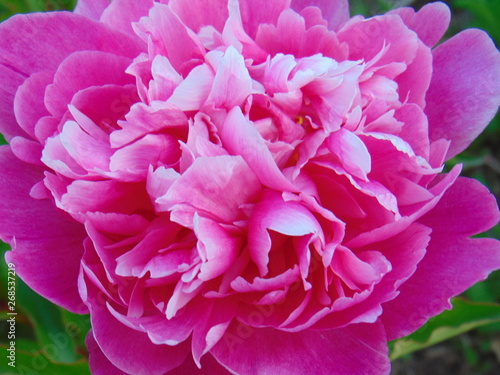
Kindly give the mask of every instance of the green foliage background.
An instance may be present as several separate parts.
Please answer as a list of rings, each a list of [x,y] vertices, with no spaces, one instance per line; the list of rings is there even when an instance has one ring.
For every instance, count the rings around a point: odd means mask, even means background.
[[[4,262],[0,261],[0,349],[0,373],[5,375],[22,374],[78,375],[89,374],[84,340],[90,325],[88,316],[81,316],[70,313],[54,305],[35,293],[17,278],[16,309],[16,368],[7,367],[6,354],[8,349],[7,267]],[[391,359],[401,361],[411,361],[414,352],[453,337],[450,345],[458,346],[471,373],[487,375],[499,368],[500,354],[496,364],[493,355],[493,342],[500,340],[500,270],[491,275],[489,279],[474,286],[460,297],[453,300],[454,309],[432,319],[423,327],[412,335],[391,343]],[[468,149],[448,163],[448,168],[457,163],[464,163],[464,174],[477,179],[489,187],[499,200],[500,194],[500,119],[498,115],[486,130]],[[445,2],[453,9],[452,24],[446,38],[466,28],[477,27],[486,30],[498,46],[500,45],[500,0],[450,0]],[[22,13],[73,9],[76,0],[0,0],[0,21],[16,13]],[[418,9],[429,1],[393,0],[351,0],[351,13],[369,15],[379,14],[395,7],[409,5]],[[473,336],[480,341],[480,348],[473,347],[462,340],[460,335],[472,330]],[[483,235],[500,239],[500,225]],[[7,245],[0,243],[0,258],[8,249]],[[0,144],[6,142],[0,134]]]

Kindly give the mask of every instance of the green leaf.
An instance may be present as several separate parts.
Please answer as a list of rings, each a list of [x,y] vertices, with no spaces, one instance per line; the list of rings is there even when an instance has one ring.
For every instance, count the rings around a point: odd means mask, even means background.
[[[62,317],[61,309],[47,300],[37,294],[33,291],[21,280],[17,278],[17,304],[18,310],[28,317],[33,324],[36,338],[42,350],[53,362],[69,363],[75,362],[81,358],[77,353],[75,344],[68,328],[64,323]]]
[[[500,304],[482,303],[471,302],[460,298],[452,299],[453,309],[445,312],[429,320],[427,324],[409,336],[390,342],[390,359],[394,360],[415,351],[423,349],[473,329],[494,323],[500,322]]]
[[[4,375],[37,375],[41,374],[60,375],[91,375],[85,358],[71,364],[57,364],[53,362],[44,354],[31,348],[29,351],[25,351],[26,348],[18,347],[16,342],[15,361],[15,367],[9,366],[9,358],[3,358],[0,362],[0,373]],[[4,353],[8,352],[8,347],[0,343],[0,352]]]

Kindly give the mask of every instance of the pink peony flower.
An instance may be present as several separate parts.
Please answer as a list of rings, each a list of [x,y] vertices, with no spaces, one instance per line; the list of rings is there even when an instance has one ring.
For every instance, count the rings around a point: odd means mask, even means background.
[[[469,239],[499,222],[499,211],[494,197],[477,181],[459,177],[460,165],[443,175],[443,162],[466,148],[496,114],[500,100],[500,54],[484,31],[466,30],[431,51],[448,27],[450,12],[443,3],[428,4],[418,12],[405,7],[374,18],[349,17],[347,0],[163,0],[80,0],[74,13],[62,12],[16,16],[0,25],[0,129],[11,145],[0,147],[0,236],[14,249],[6,255],[21,277],[39,294],[76,313],[90,313],[92,328],[87,340],[93,374],[389,374],[387,341],[412,333],[429,318],[450,307],[449,300],[500,266],[500,243],[491,239]]]

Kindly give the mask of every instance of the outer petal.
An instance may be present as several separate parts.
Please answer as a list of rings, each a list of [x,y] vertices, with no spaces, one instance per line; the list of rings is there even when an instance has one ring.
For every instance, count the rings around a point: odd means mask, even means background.
[[[89,355],[89,365],[92,375],[126,375],[128,374],[122,371],[112,364],[102,351],[95,340],[94,335],[91,329],[87,335],[87,336],[85,341]]]
[[[292,0],[291,8],[299,12],[304,8],[308,6],[316,6],[320,8],[323,16],[328,22],[329,29],[338,30],[349,18],[349,5],[348,0]]]
[[[487,34],[479,30],[466,30],[452,38],[434,50],[434,69],[432,81],[426,98],[427,104],[426,110],[429,120],[430,141],[445,138],[452,141],[446,157],[448,159],[462,151],[481,133],[497,112],[500,101],[500,55],[492,41]]]
[[[432,229],[431,241],[428,247],[426,255],[418,266],[415,273],[400,289],[401,293],[396,299],[385,304],[382,318],[390,340],[409,334],[421,326],[431,317],[450,307],[449,298],[460,293],[475,283],[487,277],[488,273],[500,267],[500,242],[492,239],[467,239],[468,236],[487,230],[498,222],[500,216],[494,197],[477,181],[464,178],[459,178],[443,197],[436,207],[419,221]]]
[[[97,291],[94,286],[92,290],[88,290],[88,296],[90,304],[91,318],[94,336],[95,340],[104,354],[110,362],[121,370],[134,375],[162,375],[166,372],[179,366],[185,359],[189,351],[189,343],[186,342],[173,347],[166,345],[156,345],[152,343],[146,333],[137,331],[124,325],[116,319],[100,301],[105,296]]]
[[[44,178],[40,170],[22,162],[13,156],[8,146],[1,146],[0,151],[0,194],[2,198],[0,202],[0,238],[11,244],[13,251],[7,253],[6,257],[7,261],[16,264],[16,270],[21,278],[36,291],[53,302],[77,313],[83,313],[87,310],[79,295],[77,287],[77,276],[79,272],[79,265],[83,252],[83,247],[82,243],[85,236],[83,226],[73,221],[56,208],[49,200],[36,200],[29,196],[30,190],[34,184]],[[39,270],[43,264],[43,271]]]
[[[212,355],[206,354],[201,361],[201,369],[198,368],[192,358],[188,356],[182,365],[173,370],[169,371],[166,375],[226,375],[231,374],[225,368],[218,363]]]
[[[223,338],[211,351],[217,360],[232,372],[241,375],[263,375],[286,374],[304,375],[308,374],[323,375],[339,375],[352,374],[375,375],[389,374],[390,364],[387,355],[387,347],[384,329],[380,323],[351,325],[347,327],[326,331],[304,331],[291,334],[269,328],[263,329],[256,329],[236,322],[231,325]]]
[[[13,113],[13,102],[17,87],[21,85],[25,78],[34,73],[45,70],[55,70],[62,60],[73,52],[80,50],[99,50],[129,57],[133,57],[139,54],[142,48],[135,39],[107,27],[101,23],[76,14],[65,12],[53,12],[51,13],[35,13],[27,15],[17,15],[0,24],[0,39],[2,43],[0,50],[0,81],[2,82],[0,108],[0,130],[8,140],[17,135],[22,135],[15,120]]]
[[[398,8],[391,11],[389,13],[394,14],[398,14],[409,28],[417,33],[419,37],[427,46],[432,47],[441,39],[448,28],[451,16],[450,10],[446,4],[441,2],[429,3],[423,7],[416,13],[413,8],[407,7]]]

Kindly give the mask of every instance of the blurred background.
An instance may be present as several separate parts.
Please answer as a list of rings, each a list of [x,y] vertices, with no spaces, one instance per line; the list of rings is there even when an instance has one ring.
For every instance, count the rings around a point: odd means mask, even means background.
[[[393,362],[392,375],[500,375],[500,271],[496,271],[485,281],[478,284],[453,301],[454,309],[432,319],[418,331],[406,338],[390,343]],[[0,375],[26,374],[71,375],[89,374],[84,338],[90,326],[88,316],[79,316],[68,312],[54,305],[33,292],[18,278],[16,292],[16,368],[8,367],[6,360],[8,345],[8,320],[7,287],[8,271],[2,256],[8,249],[7,245],[0,243],[0,332]],[[498,201],[500,197],[500,117],[497,116],[479,138],[464,152],[448,162],[447,169],[458,163],[463,163],[463,174],[481,181],[496,195]],[[487,31],[498,47],[500,43],[500,0],[446,0],[452,11],[452,23],[444,39],[451,37],[466,28],[476,27]],[[76,0],[0,0],[0,21],[19,13],[73,9]],[[351,0],[351,13],[368,16],[383,13],[395,7],[410,6],[418,9],[430,1],[414,0]],[[500,238],[500,224],[482,236]],[[5,142],[0,135],[0,144]]]

